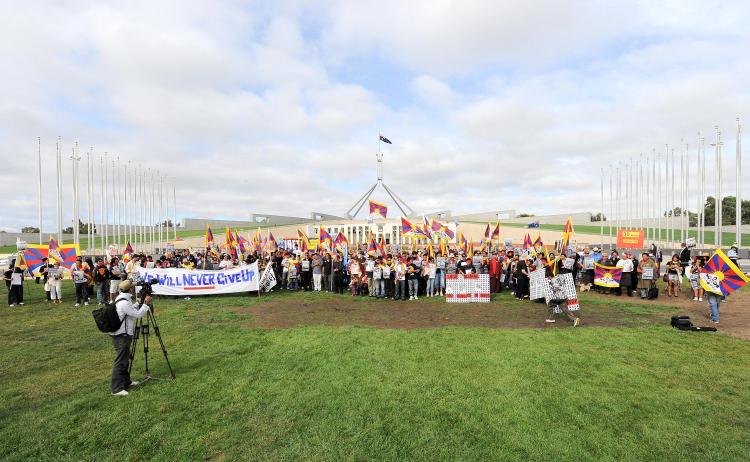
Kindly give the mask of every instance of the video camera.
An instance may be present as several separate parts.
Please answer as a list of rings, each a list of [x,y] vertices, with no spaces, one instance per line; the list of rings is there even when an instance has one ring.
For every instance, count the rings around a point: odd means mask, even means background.
[[[139,299],[140,299],[142,303],[145,299],[145,297],[153,294],[153,290],[152,286],[160,283],[158,278],[152,278],[149,280],[141,280],[140,283],[141,288],[138,294]]]

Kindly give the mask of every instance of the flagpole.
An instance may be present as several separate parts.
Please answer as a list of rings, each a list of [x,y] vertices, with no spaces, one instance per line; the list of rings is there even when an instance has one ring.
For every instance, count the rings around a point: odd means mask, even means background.
[[[715,172],[715,200],[714,223],[714,244],[715,248],[721,248],[721,229],[720,225],[721,221],[721,214],[722,202],[720,197],[721,195],[721,186],[720,145],[721,141],[718,125],[714,127],[715,131]]]
[[[662,212],[663,208],[662,203],[664,198],[662,194],[662,186],[664,182],[662,172],[661,154],[657,154],[657,160],[656,164],[658,167],[658,180],[657,178],[658,192],[657,196],[658,198],[658,208],[657,212],[658,226],[658,238],[659,246],[663,248],[662,237],[662,227],[663,229]]]
[[[87,202],[86,200],[87,208],[87,254],[91,255],[93,251],[92,248],[92,244],[91,231],[92,227],[91,194],[91,180],[92,182],[90,167],[91,169],[91,150],[89,150],[86,157],[87,159],[86,167],[87,169]]]
[[[104,187],[104,167],[103,169],[104,161],[104,157],[100,156],[100,193],[99,216],[99,237],[102,251],[101,254],[105,256],[105,240],[104,236],[105,224],[105,210],[104,206],[105,202],[104,197],[105,192]]]
[[[705,213],[705,171],[704,148],[704,140],[701,136],[700,130],[697,134],[698,136],[698,180],[697,182],[699,191],[698,192],[698,227],[698,241],[701,248],[705,247],[704,225]]]
[[[163,236],[163,228],[162,224],[163,212],[162,206],[163,204],[163,199],[162,194],[163,186],[162,182],[163,176],[159,173],[158,192],[158,214],[159,218],[158,229],[158,236],[160,249],[164,249]]]
[[[736,153],[736,211],[735,209],[736,217],[736,236],[735,240],[739,249],[742,245],[742,232],[741,228],[742,222],[742,211],[741,207],[742,203],[741,192],[741,128],[739,117],[736,118],[737,124]]]
[[[602,174],[600,180],[602,196],[602,212],[599,216],[599,241],[601,246],[604,247],[604,170],[602,167]],[[490,239],[492,236],[490,234]]]
[[[177,239],[177,235],[176,206],[176,178],[174,178],[173,181],[173,233],[173,237],[175,241]]]
[[[622,212],[621,197],[621,176],[620,163],[618,160],[618,165],[616,169],[617,174],[616,189],[616,199],[615,203],[616,207],[616,217],[617,221],[616,226],[617,235],[619,235],[622,220],[621,216]]]
[[[59,135],[56,146],[56,156],[57,178],[57,225],[58,243],[62,243],[62,202],[61,179],[61,138]]]
[[[39,244],[42,245],[42,205],[42,173],[41,150],[41,137],[38,137],[38,230]]]
[[[614,210],[613,182],[613,174],[614,168],[610,165],[609,172],[609,187],[610,209],[610,214],[611,215],[609,222],[609,238],[610,250],[612,247],[612,234],[613,228],[612,221],[615,217]],[[498,246],[499,244],[499,235],[498,237]]]

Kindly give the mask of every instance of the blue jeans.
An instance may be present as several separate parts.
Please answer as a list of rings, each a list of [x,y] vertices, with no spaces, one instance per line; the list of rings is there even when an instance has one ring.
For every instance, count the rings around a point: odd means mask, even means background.
[[[412,297],[416,297],[418,292],[418,279],[415,278],[408,281],[409,292],[409,296]]]
[[[428,295],[433,295],[435,291],[435,284],[436,278],[428,278],[427,280],[426,293]]]
[[[294,278],[289,278],[288,284],[287,285],[287,289],[290,290],[296,290],[297,288],[297,279],[296,277]]]
[[[404,280],[395,280],[394,295],[394,299],[406,299],[406,281]]]
[[[706,297],[708,301],[709,307],[711,314],[711,320],[715,322],[719,322],[720,313],[719,312],[719,308],[720,304],[721,296],[712,293],[706,292]]]
[[[376,279],[374,280],[375,288],[374,286],[375,295],[376,297],[381,298],[385,296],[385,280],[381,279]]]
[[[438,270],[436,273],[436,275],[434,283],[434,289],[436,292],[441,290],[445,288],[445,275],[444,271]]]

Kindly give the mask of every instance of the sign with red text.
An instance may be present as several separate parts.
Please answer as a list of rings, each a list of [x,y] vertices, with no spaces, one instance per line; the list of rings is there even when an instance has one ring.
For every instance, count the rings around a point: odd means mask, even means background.
[[[644,245],[644,230],[640,229],[636,229],[630,230],[622,229],[618,231],[617,238],[617,248],[622,249],[641,249]]]

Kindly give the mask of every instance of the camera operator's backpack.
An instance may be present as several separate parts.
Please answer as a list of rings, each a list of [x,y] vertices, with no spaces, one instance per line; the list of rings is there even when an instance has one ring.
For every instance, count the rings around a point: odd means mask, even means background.
[[[121,327],[123,320],[120,318],[116,308],[117,299],[114,303],[107,303],[103,308],[97,309],[92,311],[92,315],[97,326],[100,331],[106,333],[117,331]]]

